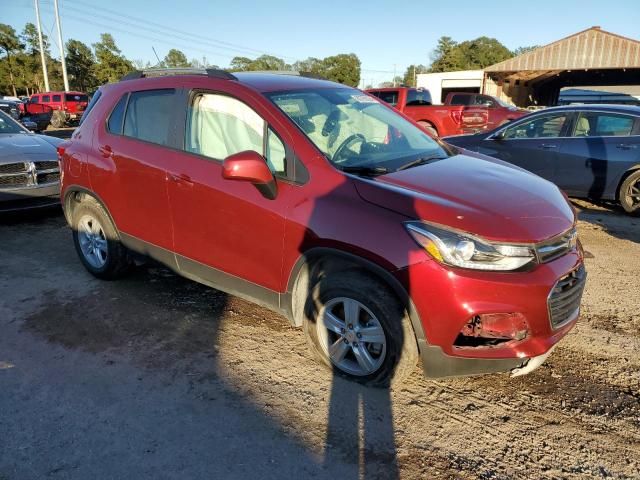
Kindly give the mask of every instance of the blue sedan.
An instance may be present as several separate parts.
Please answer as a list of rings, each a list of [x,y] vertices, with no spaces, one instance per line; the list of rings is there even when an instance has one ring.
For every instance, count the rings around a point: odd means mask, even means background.
[[[570,196],[594,199],[613,200],[619,202],[626,212],[640,213],[640,107],[623,105],[571,105],[546,109],[522,118],[489,132],[449,137],[444,140],[453,145],[501,159],[530,171],[555,183]]]

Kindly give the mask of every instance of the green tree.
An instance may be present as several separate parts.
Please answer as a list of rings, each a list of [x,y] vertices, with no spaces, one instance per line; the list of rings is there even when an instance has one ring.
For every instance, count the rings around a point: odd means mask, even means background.
[[[27,54],[36,55],[40,55],[40,48],[37,27],[32,23],[26,23],[24,28],[20,36],[21,41],[25,44],[25,49]],[[42,33],[44,51],[46,56],[50,56],[50,45],[48,37],[46,34]]]
[[[251,70],[251,66],[253,62],[253,60],[247,57],[236,56],[231,60],[230,65],[230,71],[246,71]]]
[[[416,85],[417,75],[422,73],[426,73],[429,71],[428,67],[421,64],[417,65],[411,65],[408,66],[404,74],[402,81],[403,84],[408,86],[415,87]]]
[[[93,74],[96,61],[93,53],[87,45],[77,40],[69,39],[66,44],[66,52],[67,50],[66,60],[67,68],[70,79],[71,88],[85,92],[97,86],[97,81]]]
[[[103,32],[100,36],[100,42],[93,44],[96,60],[93,70],[94,75],[99,84],[118,81],[117,80],[134,69],[132,63],[122,55],[120,49],[116,46],[115,41],[111,35]]]
[[[189,67],[190,65],[185,54],[181,51],[177,49],[171,49],[164,58],[162,63],[168,68],[180,68]]]
[[[6,24],[0,24],[0,49],[4,50],[6,57],[7,72],[8,74],[10,86],[12,89],[14,96],[17,96],[16,85],[16,81],[14,75],[12,61],[12,55],[21,51],[25,47],[21,43],[13,27]]]
[[[300,72],[306,72],[321,75],[323,71],[323,61],[320,59],[314,57],[310,57],[304,60],[296,61],[293,65],[293,70]]]
[[[356,54],[352,53],[350,54],[340,54],[328,57],[322,60],[321,71],[319,73],[329,80],[341,83],[350,86],[357,87],[360,81],[361,63]]]
[[[539,45],[535,45],[533,46],[528,46],[520,47],[516,48],[513,52],[513,56],[518,56],[523,54],[528,53],[540,47]]]
[[[493,38],[483,36],[475,39],[458,43],[449,37],[441,37],[432,57],[432,62],[430,70],[433,72],[440,72],[473,69],[481,69],[512,57],[513,53],[497,40]]]

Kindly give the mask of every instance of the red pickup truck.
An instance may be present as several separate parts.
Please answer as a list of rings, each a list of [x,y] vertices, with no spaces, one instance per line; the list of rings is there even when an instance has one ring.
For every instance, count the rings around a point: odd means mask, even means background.
[[[525,115],[526,111],[517,109],[491,96],[472,93],[457,93],[453,92],[447,95],[444,105],[432,105],[428,90],[404,87],[392,87],[366,90],[367,92],[388,103],[421,125],[434,136],[446,136],[473,133],[483,130],[492,129],[504,123]]]

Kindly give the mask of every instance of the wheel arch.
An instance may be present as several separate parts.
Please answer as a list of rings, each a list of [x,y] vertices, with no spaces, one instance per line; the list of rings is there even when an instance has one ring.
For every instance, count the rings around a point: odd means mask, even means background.
[[[287,313],[293,325],[298,326],[302,325],[305,313],[305,305],[309,293],[317,281],[325,275],[342,271],[359,271],[371,275],[379,282],[391,290],[408,314],[412,325],[416,341],[426,339],[419,315],[408,293],[399,280],[383,267],[372,261],[351,253],[327,247],[316,247],[309,250],[299,257],[290,274],[284,301],[282,306]],[[417,342],[419,346],[423,342]]]
[[[62,202],[64,214],[68,225],[72,226],[73,214],[74,209],[83,201],[88,197],[102,206],[117,232],[118,230],[117,225],[105,203],[96,193],[91,191],[84,187],[77,185],[72,185],[66,189]]]
[[[620,198],[620,192],[622,185],[629,176],[639,171],[640,169],[640,163],[632,166],[625,171],[621,176],[617,184],[615,192],[615,201],[618,202]]]

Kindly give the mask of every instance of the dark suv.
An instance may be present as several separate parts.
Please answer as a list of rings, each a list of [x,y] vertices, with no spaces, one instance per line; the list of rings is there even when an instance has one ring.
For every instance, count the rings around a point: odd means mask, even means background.
[[[131,269],[133,253],[151,256],[181,275],[271,308],[303,328],[316,355],[337,373],[370,385],[385,386],[410,372],[420,357],[426,375],[433,377],[503,371],[522,375],[541,364],[554,346],[575,324],[585,281],[582,250],[576,239],[574,209],[555,185],[520,169],[482,155],[464,154],[433,139],[407,117],[362,91],[303,75],[164,70],[133,73],[117,83],[104,86],[95,94],[78,130],[59,150],[63,170],[62,197],[65,212],[81,262],[98,278],[114,279]]]

